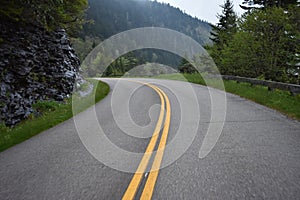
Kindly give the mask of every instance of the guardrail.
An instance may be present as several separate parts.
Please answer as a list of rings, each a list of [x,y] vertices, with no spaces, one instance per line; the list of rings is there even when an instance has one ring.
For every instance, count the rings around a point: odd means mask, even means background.
[[[222,75],[222,78],[225,80],[233,80],[238,82],[244,82],[249,83],[252,85],[259,85],[268,87],[268,90],[271,90],[276,89],[288,91],[293,95],[300,94],[300,85],[283,83],[279,82],[269,81],[256,79],[254,78],[249,78],[234,76],[226,75]]]

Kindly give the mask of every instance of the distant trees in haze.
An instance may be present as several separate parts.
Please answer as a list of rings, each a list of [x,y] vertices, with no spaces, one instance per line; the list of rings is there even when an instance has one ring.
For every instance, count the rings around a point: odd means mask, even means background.
[[[210,42],[209,37],[211,28],[209,24],[196,18],[190,16],[184,13],[180,9],[172,7],[168,4],[147,0],[143,1],[129,0],[89,0],[90,5],[87,14],[87,18],[94,21],[94,23],[84,25],[83,35],[94,36],[104,39],[121,32],[135,28],[146,27],[161,27],[175,30],[185,34],[191,37],[201,44],[203,45]]]
[[[74,46],[78,51],[82,61],[87,55],[86,49],[91,49],[91,40],[97,41],[106,39],[121,32],[135,28],[152,27],[159,27],[173,29],[189,36],[198,42],[203,45],[211,44],[209,37],[211,28],[209,24],[196,18],[190,16],[178,9],[166,4],[147,0],[143,1],[129,0],[89,0],[89,8],[87,12],[87,20],[92,20],[92,23],[85,24],[81,35],[81,39],[77,39],[73,40]],[[90,66],[84,66],[84,71],[90,76],[100,75],[102,73],[106,76],[113,76],[120,75],[138,65],[149,63],[159,63],[176,68],[180,65],[181,58],[174,54],[162,50],[152,49],[145,49],[133,52],[129,57],[129,55],[125,55],[115,61],[103,72],[100,70],[101,66],[96,66],[96,61],[101,64],[101,60],[105,60],[101,54],[97,55],[94,63]],[[132,62],[132,55],[138,62]],[[85,45],[87,41],[90,45]]]

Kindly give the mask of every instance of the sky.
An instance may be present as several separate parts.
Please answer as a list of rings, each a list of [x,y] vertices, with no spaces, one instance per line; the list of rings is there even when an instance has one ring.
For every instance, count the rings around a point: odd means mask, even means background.
[[[216,18],[217,13],[221,13],[222,9],[222,8],[219,6],[224,4],[225,0],[156,0],[159,2],[169,3],[171,5],[179,8],[186,13],[194,17],[196,17],[202,20],[204,20],[213,24],[216,24],[218,21],[217,16]],[[231,0],[233,3],[235,12],[240,16],[244,11],[239,6],[239,4],[242,4],[243,0]]]

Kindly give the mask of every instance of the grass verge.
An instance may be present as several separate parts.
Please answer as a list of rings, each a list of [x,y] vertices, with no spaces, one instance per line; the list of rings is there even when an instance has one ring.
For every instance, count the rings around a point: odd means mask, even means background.
[[[296,119],[300,121],[300,95],[291,96],[288,91],[284,91],[278,90],[268,91],[268,88],[263,86],[252,86],[248,83],[238,83],[234,81],[230,81],[224,80],[224,85],[227,92],[235,94],[253,101],[279,111],[287,115],[292,118]],[[206,85],[202,77],[198,74],[170,74],[166,75],[161,75],[154,78],[186,81],[197,84]],[[213,85],[216,89],[220,87],[216,84],[215,84],[213,79],[210,79],[209,85]]]
[[[73,100],[81,102],[75,104],[80,106],[77,107],[75,113],[72,112],[72,98],[65,100],[62,104],[54,101],[45,101],[39,102],[34,105],[34,109],[44,114],[40,116],[36,116],[32,115],[26,120],[22,122],[13,128],[9,128],[3,125],[0,125],[0,152],[8,148],[24,141],[36,135],[41,132],[50,128],[68,119],[91,106],[105,97],[109,92],[109,85],[100,81],[92,80],[90,81],[94,86],[95,97],[93,93],[81,99],[78,94],[73,94]]]

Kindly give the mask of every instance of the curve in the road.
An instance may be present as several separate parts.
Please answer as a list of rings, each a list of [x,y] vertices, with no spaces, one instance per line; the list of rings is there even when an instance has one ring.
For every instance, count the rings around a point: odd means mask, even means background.
[[[151,199],[157,179],[159,171],[160,166],[162,161],[164,150],[167,140],[169,131],[171,115],[171,109],[170,102],[168,97],[161,89],[154,85],[148,83],[138,82],[147,86],[153,89],[159,95],[161,102],[161,106],[159,118],[156,125],[154,132],[149,143],[147,147],[144,155],[124,195],[122,199],[125,200],[130,199],[130,200],[134,198],[140,185],[143,176],[145,171],[153,152],[157,142],[161,128],[164,116],[164,112],[166,111],[165,121],[162,133],[156,154],[146,183],[143,191],[141,195],[141,199]]]
[[[167,144],[164,150],[163,158],[153,193],[151,199],[299,199],[300,195],[300,133],[300,123],[285,116],[278,112],[231,94],[226,94],[227,101],[226,119],[216,118],[211,117],[214,112],[218,113],[221,109],[212,110],[211,95],[206,87],[189,83],[167,80],[141,79],[128,79],[150,83],[160,88],[167,94],[170,101],[172,110],[171,121]],[[111,91],[100,103],[65,122],[5,151],[0,153],[0,200],[22,199],[26,200],[89,199],[93,200],[104,199],[122,199],[143,157],[157,123],[161,107],[159,95],[149,87],[123,80],[119,83],[118,79],[101,79],[109,84]],[[222,133],[213,150],[203,159],[199,159],[199,148],[202,144],[210,126],[225,123]],[[155,156],[153,152],[134,198],[140,199]],[[137,138],[120,128],[115,118],[124,121],[132,132],[136,131]],[[91,146],[87,146],[84,140],[91,136]],[[161,136],[161,129],[154,152],[158,147]],[[123,115],[122,111],[127,111],[128,106],[130,110],[130,115]],[[212,90],[215,98],[221,92],[217,90]],[[129,116],[135,124],[129,124]],[[114,114],[113,109],[119,111]],[[109,149],[113,145],[117,147]]]

